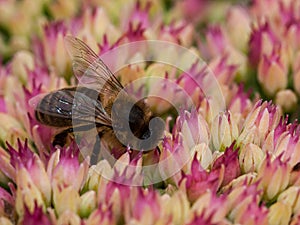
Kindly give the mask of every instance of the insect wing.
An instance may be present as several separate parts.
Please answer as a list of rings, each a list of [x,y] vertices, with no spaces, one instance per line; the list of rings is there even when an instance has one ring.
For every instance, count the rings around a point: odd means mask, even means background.
[[[100,93],[111,96],[116,96],[123,88],[121,84],[113,74],[107,66],[98,56],[92,49],[79,39],[71,36],[65,36],[65,43],[67,50],[72,57],[73,65],[73,70],[75,75],[78,80],[80,85],[96,90]]]

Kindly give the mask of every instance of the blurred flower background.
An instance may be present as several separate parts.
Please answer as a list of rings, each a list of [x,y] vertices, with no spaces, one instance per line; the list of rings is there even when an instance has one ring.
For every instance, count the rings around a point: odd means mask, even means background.
[[[299,101],[300,91],[300,0],[213,1],[203,0],[164,1],[156,0],[117,0],[113,1],[99,0],[38,0],[0,0],[0,213],[0,224],[6,225],[15,224],[70,224],[74,225],[115,224],[300,224],[300,129],[297,119],[300,113]],[[200,90],[187,88],[194,84],[182,73],[159,63],[131,65],[120,71],[117,75],[123,85],[135,79],[154,75],[173,80],[186,89],[196,102],[197,109],[174,115],[171,106],[165,102],[153,101],[154,111],[164,115],[167,122],[164,139],[159,145],[160,150],[149,157],[140,155],[132,159],[130,150],[117,159],[129,165],[144,165],[162,160],[171,155],[178,161],[183,153],[193,152],[191,159],[180,171],[158,184],[135,187],[108,180],[101,176],[100,170],[111,171],[113,176],[129,176],[123,168],[113,168],[104,160],[92,166],[80,154],[79,148],[74,141],[64,147],[53,147],[51,141],[57,130],[38,123],[34,116],[34,107],[28,103],[33,96],[77,84],[72,72],[70,58],[65,49],[63,39],[65,35],[72,35],[81,39],[100,55],[120,45],[141,40],[162,40],[178,44],[189,49],[206,61],[218,81],[226,103],[226,110],[218,114],[216,118],[211,117],[211,99],[205,96]],[[172,95],[174,90],[162,89],[157,91],[157,86],[149,83],[148,92],[159,92],[163,95]],[[188,72],[197,80],[202,72],[192,67]],[[144,57],[138,48],[135,57]],[[165,170],[172,170],[172,165],[166,165]]]

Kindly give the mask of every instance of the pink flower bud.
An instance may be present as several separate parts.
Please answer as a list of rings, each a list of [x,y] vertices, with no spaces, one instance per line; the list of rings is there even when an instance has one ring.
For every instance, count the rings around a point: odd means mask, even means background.
[[[190,223],[189,224],[197,225],[198,224],[222,224],[226,221],[225,217],[228,212],[228,205],[226,200],[228,200],[223,196],[218,196],[214,193],[209,190],[207,190],[204,194],[200,196],[196,202],[192,205],[192,212],[195,212]]]
[[[55,210],[56,211],[58,215],[62,215],[65,212],[71,211],[72,212],[77,213],[79,209],[80,203],[80,197],[78,191],[73,188],[72,186],[64,187],[60,187],[56,184],[54,182],[53,187],[53,203]]]
[[[88,163],[85,159],[81,164],[79,161],[79,150],[76,142],[72,142],[70,146],[65,148],[59,149],[53,154],[49,160],[48,166],[47,170],[51,177],[51,183],[56,185],[58,187],[65,187],[72,186],[76,191],[80,190],[87,175],[88,169]]]
[[[172,196],[164,195],[161,198],[162,214],[168,217],[172,217],[172,222],[176,224],[184,224],[188,217],[190,212],[190,204],[187,197],[186,192],[180,189],[179,190],[175,192]]]
[[[223,180],[224,172],[224,166],[219,166],[221,167],[215,169],[210,172],[205,171],[200,165],[196,157],[197,156],[195,156],[191,166],[191,174],[185,175],[182,180],[181,182],[185,182],[185,186],[187,191],[188,199],[192,202],[196,201],[201,195],[205,193],[208,189],[215,193],[219,188]]]
[[[286,162],[282,162],[280,158],[281,157],[278,157],[271,161],[271,157],[268,153],[266,158],[263,162],[261,166],[258,171],[257,177],[257,181],[259,182],[258,188],[264,191],[264,198],[267,200],[271,200],[273,199],[288,186],[291,169],[291,166]]]
[[[277,93],[275,97],[275,101],[277,105],[278,105],[282,108],[283,112],[291,112],[296,108],[298,100],[296,95],[292,90],[288,90],[282,90],[278,92]],[[287,100],[288,98],[288,102]]]
[[[229,9],[226,19],[226,26],[228,31],[228,35],[231,40],[231,43],[239,49],[244,51],[247,47],[250,36],[251,29],[250,26],[251,22],[249,12],[244,8],[238,6],[234,6]]]
[[[277,38],[273,31],[268,23],[264,23],[263,25],[258,25],[258,27],[254,27],[251,34],[249,46],[249,59],[251,63],[253,66],[257,66],[263,55],[264,54],[268,55],[272,53],[273,47],[277,42]]]
[[[271,224],[289,224],[290,219],[292,214],[292,210],[290,205],[282,203],[283,202],[277,202],[271,206],[269,210],[268,217],[268,223]]]
[[[225,51],[228,47],[230,44],[223,27],[219,26],[210,26],[206,34],[207,46],[209,53],[212,57],[216,57],[225,53]]]
[[[286,205],[290,205],[292,209],[292,213],[294,214],[298,212],[299,212],[300,208],[300,200],[299,198],[300,190],[299,186],[292,186],[290,187],[281,193],[278,197],[278,202],[281,202],[285,204]]]
[[[5,225],[13,225],[13,224],[10,219],[6,218],[7,217],[0,216],[0,224]]]
[[[196,110],[194,110],[190,113],[186,111],[182,112],[178,118],[177,117],[176,126],[177,132],[181,132],[183,140],[183,144],[184,148],[188,151],[192,148],[198,144],[203,143],[208,143],[209,139],[208,124],[200,114],[198,114]]]
[[[67,210],[65,211],[60,215],[59,216],[57,220],[57,221],[54,222],[54,224],[65,224],[80,225],[82,224],[81,219],[76,213],[77,212],[69,211],[71,210]]]
[[[154,191],[149,189],[144,190],[140,188],[135,188],[137,189],[132,189],[136,192],[131,194],[135,194],[135,198],[130,200],[129,206],[130,208],[131,209],[127,210],[131,214],[125,215],[125,220],[129,223],[134,221],[138,222],[142,224],[148,223],[151,224],[155,223],[156,220],[159,219],[161,211],[160,206],[158,201],[158,197],[157,192]]]
[[[243,119],[246,118],[246,117],[253,107],[252,103],[250,99],[250,92],[246,92],[243,85],[239,85],[234,87],[231,93],[232,95],[229,103],[228,110],[229,111],[233,114],[235,118],[239,119]],[[236,123],[240,124],[238,119]]]
[[[7,191],[1,187],[0,188],[0,217],[3,216],[10,218],[12,218],[14,217],[15,209],[15,201],[12,195]]]
[[[52,223],[51,221],[45,212],[43,212],[43,207],[39,207],[36,203],[32,212],[31,212],[29,208],[25,207],[25,212],[23,217],[21,221],[22,221],[21,225],[35,225],[36,223],[40,223],[44,225],[52,225]]]
[[[293,65],[293,84],[294,88],[298,95],[300,94],[300,51],[296,53],[295,59]]]
[[[12,73],[16,76],[24,83],[26,83],[28,78],[27,79],[28,74],[28,70],[32,70],[34,67],[34,60],[33,56],[30,52],[23,50],[24,51],[19,51],[19,52],[15,54],[12,63]]]
[[[61,22],[56,22],[58,23],[53,23],[46,26],[44,30],[43,45],[44,51],[44,55],[46,62],[48,66],[53,68],[60,75],[66,75],[67,70],[69,70],[68,66],[70,65],[70,59],[64,46],[64,41],[63,39],[66,34],[67,30],[65,24]]]
[[[68,18],[75,15],[75,14],[78,10],[79,2],[75,1],[67,1],[59,0],[55,2],[52,2],[50,5],[50,10],[52,15],[57,19],[63,19]]]
[[[238,139],[238,143],[241,143],[240,142],[244,144],[252,142],[258,144],[262,143],[265,139],[267,135],[270,131],[274,130],[277,125],[278,125],[280,118],[280,112],[277,106],[273,105],[269,102],[266,102],[258,101],[255,105],[251,112],[250,111],[244,123],[244,125],[242,129],[242,132]]]
[[[211,131],[212,137],[212,142],[215,150],[219,151],[223,151],[226,147],[229,147],[232,143],[238,137],[239,131],[238,133],[238,128],[236,123],[230,112],[225,112],[227,113],[220,113],[215,119],[212,125]]]
[[[96,225],[101,224],[106,225],[115,224],[116,222],[114,218],[114,216],[111,210],[111,207],[109,207],[103,204],[99,204],[98,209],[93,211],[92,213],[86,221],[85,225]]]
[[[234,149],[235,142],[233,142],[230,146],[225,149],[224,153],[215,160],[212,166],[212,171],[219,170],[221,172],[224,166],[224,176],[222,184],[222,186],[224,186],[231,182],[231,181],[239,176],[241,172],[239,163],[238,158],[238,149]]]
[[[288,80],[287,74],[287,70],[286,66],[282,60],[281,56],[273,52],[271,55],[263,54],[259,62],[258,69],[258,80],[260,83],[265,92],[268,96],[274,96],[278,91],[286,88]]]
[[[252,143],[249,143],[242,147],[241,147],[240,151],[239,160],[241,167],[244,173],[250,173],[248,172],[258,171],[258,169],[264,157],[264,153],[260,147]]]
[[[96,192],[94,191],[89,191],[80,196],[79,211],[79,215],[82,217],[88,217],[91,213],[96,207]]]

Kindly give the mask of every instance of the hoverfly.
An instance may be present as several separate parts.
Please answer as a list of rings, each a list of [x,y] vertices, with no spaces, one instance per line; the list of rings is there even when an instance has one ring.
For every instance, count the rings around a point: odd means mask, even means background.
[[[65,146],[67,137],[75,131],[88,131],[95,127],[100,140],[105,142],[107,147],[115,150],[114,157],[118,157],[125,152],[128,146],[134,150],[147,150],[155,148],[162,137],[164,129],[164,125],[161,120],[151,125],[150,121],[155,118],[150,108],[144,100],[135,101],[137,100],[125,91],[123,86],[110,70],[106,64],[101,60],[95,52],[82,41],[77,38],[68,35],[65,39],[65,43],[67,50],[72,58],[73,72],[79,82],[78,86],[70,87],[51,92],[42,98],[38,103],[35,109],[35,116],[39,123],[64,129],[54,137],[53,145]],[[95,145],[93,154],[97,158],[100,150],[100,146]]]

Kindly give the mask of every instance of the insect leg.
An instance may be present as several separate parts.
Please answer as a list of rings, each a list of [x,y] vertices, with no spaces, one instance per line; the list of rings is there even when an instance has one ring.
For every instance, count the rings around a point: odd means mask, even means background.
[[[56,135],[55,135],[52,145],[53,143],[53,147],[54,146],[58,145],[62,147],[66,144],[66,141],[68,134],[73,132],[73,128],[69,128],[67,129],[66,129]]]
[[[96,137],[96,141],[93,148],[93,152],[92,152],[90,161],[91,165],[95,165],[97,164],[99,160],[99,156],[101,147],[101,143],[100,136],[102,135],[97,135]]]

